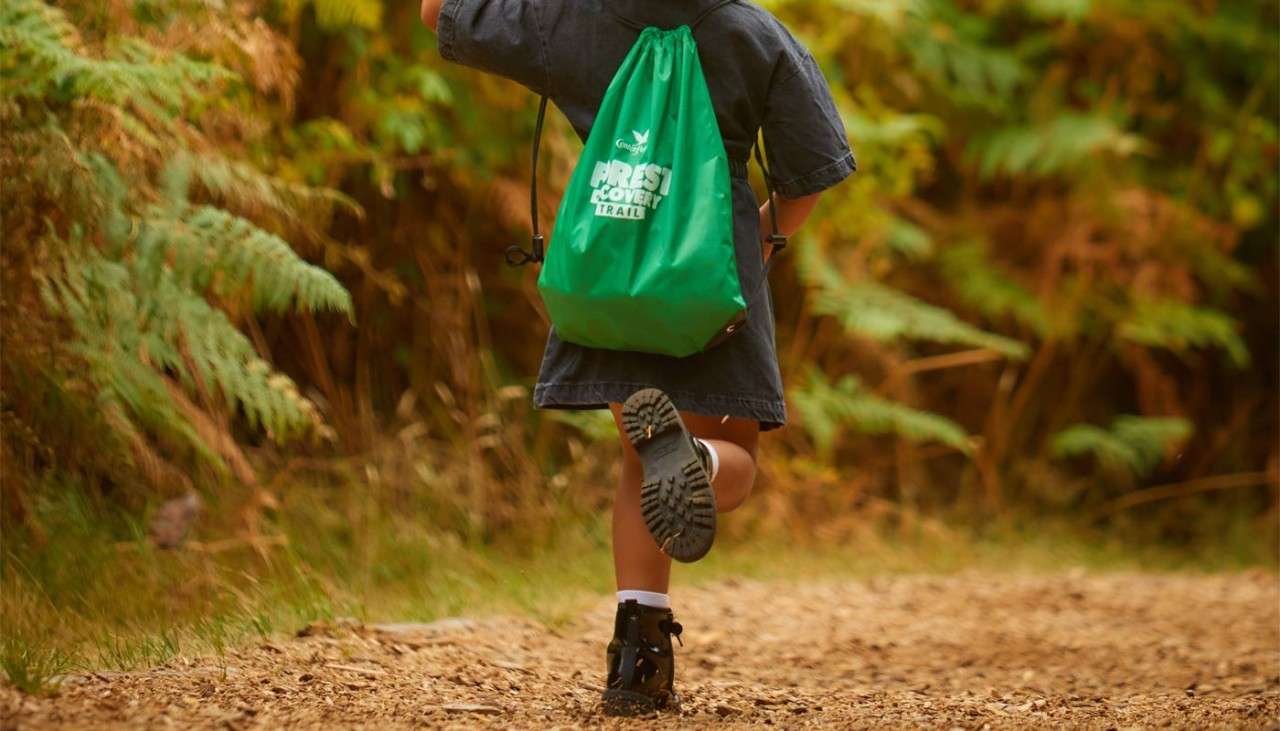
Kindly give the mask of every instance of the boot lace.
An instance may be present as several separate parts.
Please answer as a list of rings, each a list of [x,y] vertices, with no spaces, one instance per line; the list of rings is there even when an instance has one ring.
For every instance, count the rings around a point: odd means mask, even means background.
[[[681,647],[683,647],[683,642],[681,638],[683,627],[678,621],[664,619],[659,623],[659,627],[662,631],[670,636],[674,636]]]

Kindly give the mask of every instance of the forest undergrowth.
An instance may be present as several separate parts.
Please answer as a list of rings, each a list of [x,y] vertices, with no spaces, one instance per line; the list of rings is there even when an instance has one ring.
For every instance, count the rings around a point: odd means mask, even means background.
[[[501,250],[527,235],[528,155],[537,98],[512,84],[444,63],[412,4],[365,0],[252,0],[244,3],[0,0],[0,610],[3,670],[12,683],[36,689],[69,667],[133,668],[294,628],[317,617],[427,618],[465,612],[529,611],[553,619],[575,596],[608,591],[607,516],[616,440],[607,414],[536,412],[528,399],[547,330],[531,272],[502,268]],[[829,571],[944,571],[966,566],[1226,569],[1275,563],[1280,546],[1280,353],[1278,12],[1275,3],[1015,2],[1008,0],[765,1],[804,40],[829,80],[859,163],[859,173],[828,194],[771,276],[790,425],[764,438],[761,488],[728,523],[721,552],[688,580],[801,565]],[[575,133],[554,113],[544,143],[549,218],[580,146]]]

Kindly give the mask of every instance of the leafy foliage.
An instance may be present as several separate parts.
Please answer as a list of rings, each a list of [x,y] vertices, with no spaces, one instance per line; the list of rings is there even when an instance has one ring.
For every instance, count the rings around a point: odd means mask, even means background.
[[[986,317],[993,318],[1009,317],[1040,335],[1045,335],[1049,328],[1049,321],[1041,301],[989,259],[979,242],[953,244],[940,254],[938,262],[944,277],[960,299]]]
[[[1245,343],[1238,333],[1238,325],[1230,316],[1218,311],[1172,300],[1154,300],[1140,299],[1134,302],[1134,310],[1121,322],[1119,334],[1124,338],[1144,345],[1181,352],[1193,347],[1218,347],[1226,351],[1234,365],[1241,368],[1249,363],[1249,354]]]
[[[378,0],[284,0],[286,16],[295,17],[307,6],[313,7],[318,24],[326,28],[340,28],[353,26],[358,28],[375,29],[380,25],[383,13],[382,3]]]
[[[1069,172],[1074,166],[1088,165],[1092,156],[1107,153],[1123,158],[1144,149],[1142,140],[1101,115],[1063,114],[1039,126],[1022,126],[1000,129],[975,139],[971,146],[971,154],[976,158],[979,174],[988,178],[998,174],[1037,177]]]
[[[39,369],[49,387],[67,392],[101,414],[110,430],[103,442],[127,453],[135,469],[158,481],[159,449],[185,465],[184,449],[219,470],[240,457],[232,441],[215,428],[219,404],[235,409],[277,441],[325,430],[318,411],[286,375],[276,372],[227,314],[244,306],[257,312],[316,311],[353,312],[349,293],[330,273],[304,262],[280,236],[219,205],[190,200],[193,177],[205,193],[242,209],[264,211],[286,219],[331,196],[279,181],[210,149],[211,139],[199,129],[202,107],[231,99],[239,81],[231,71],[214,63],[160,50],[138,36],[108,36],[92,47],[61,10],[37,0],[8,0],[1,6],[0,123],[6,130],[0,150],[5,172],[5,220],[9,230],[28,234],[23,247],[6,250],[6,266],[17,285],[7,296],[4,334],[10,343],[42,320],[49,326],[35,328],[61,356],[46,364],[24,359],[10,367]],[[39,395],[4,390],[4,406],[40,422]]]
[[[864,434],[893,434],[912,442],[938,441],[967,454],[972,450],[972,444],[962,427],[946,418],[882,398],[867,390],[855,376],[847,375],[833,384],[818,372],[811,372],[807,383],[793,394],[792,398],[807,430],[822,453],[829,454],[837,442],[842,428],[847,427]]]
[[[813,307],[816,313],[836,317],[848,332],[883,341],[893,341],[901,338],[925,340],[991,349],[1013,358],[1025,358],[1027,347],[1013,339],[985,332],[963,321],[945,309],[927,304],[905,293],[872,281],[848,282],[827,262],[818,257],[814,249],[805,249],[803,264],[806,277],[814,291]]]
[[[26,0],[0,0],[0,162],[3,166],[5,388],[0,409],[8,428],[0,459],[74,451],[54,424],[110,433],[115,463],[191,465],[183,450],[228,463],[256,427],[277,439],[333,429],[343,454],[387,466],[408,463],[405,483],[442,491],[437,504],[472,530],[495,530],[542,503],[521,486],[579,484],[592,467],[577,438],[606,440],[608,417],[534,413],[526,400],[545,340],[530,276],[500,267],[500,250],[527,234],[528,156],[536,99],[508,82],[444,62],[412,5],[370,0],[62,5]],[[808,45],[827,76],[859,161],[859,173],[829,193],[772,275],[781,365],[798,426],[783,433],[772,473],[791,510],[823,502],[802,494],[855,474],[877,485],[879,434],[963,450],[967,459],[929,460],[878,475],[915,484],[922,502],[1038,500],[1037,486],[1095,482],[1086,454],[1127,476],[1087,493],[1093,500],[1153,474],[1151,445],[1174,437],[1135,430],[1127,419],[1158,415],[1198,425],[1163,479],[1259,469],[1275,459],[1277,282],[1277,79],[1280,15],[1274,4],[915,0],[772,0],[766,4]],[[544,142],[547,217],[580,149],[574,132],[553,113]],[[412,456],[426,443],[467,470],[454,477]],[[347,318],[281,318],[293,310],[346,312]],[[818,466],[786,456],[817,444]],[[297,257],[290,244],[335,272],[336,279]],[[399,427],[405,402],[416,404],[410,426]]]
[[[783,1],[770,6],[806,38],[834,85],[861,166],[857,177],[826,196],[815,227],[796,248],[803,299],[781,292],[781,312],[802,307],[790,367],[815,362],[829,375],[856,368],[878,373],[922,407],[980,429],[964,492],[993,502],[1005,494],[1038,495],[1022,481],[1067,483],[1080,462],[1041,463],[1034,455],[1053,452],[1063,425],[1111,413],[1168,414],[1200,426],[1202,436],[1227,427],[1227,416],[1269,404],[1259,435],[1277,433],[1275,400],[1258,375],[1239,368],[1275,357],[1275,286],[1275,256],[1276,216],[1256,204],[1276,198],[1276,67],[1245,60],[1280,51],[1277,8],[1076,2],[840,2],[847,17],[838,24],[803,0]],[[1228,458],[1222,431],[1216,437],[1188,442],[1177,470],[1256,470],[1275,454],[1262,440],[1236,432],[1250,446]],[[940,352],[940,345],[992,348],[1010,360],[993,371],[979,354]],[[852,467],[867,457],[838,436]],[[831,438],[827,422],[805,419],[805,428]],[[911,73],[882,74],[871,69],[906,69]],[[1151,472],[1123,467],[1132,478]],[[1119,463],[1146,466],[1135,456]]]
[[[1079,424],[1069,427],[1054,435],[1051,445],[1053,455],[1058,458],[1093,456],[1105,467],[1115,470],[1126,470],[1135,477],[1143,477],[1154,469],[1161,461],[1170,445],[1183,441],[1191,436],[1194,430],[1192,424],[1184,419],[1139,417],[1130,415],[1123,415],[1116,418],[1108,429],[1088,424]]]

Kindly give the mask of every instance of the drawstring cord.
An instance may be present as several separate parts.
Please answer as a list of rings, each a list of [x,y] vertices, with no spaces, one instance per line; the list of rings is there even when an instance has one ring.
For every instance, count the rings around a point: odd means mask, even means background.
[[[537,176],[540,144],[549,96],[543,95],[540,100],[539,108],[535,128],[535,133],[532,151],[531,176],[531,212],[532,232],[530,249],[526,251],[517,245],[512,245],[505,250],[505,258],[508,265],[515,267],[544,261],[544,236],[540,233]]]
[[[787,237],[780,232],[776,208],[776,202],[771,177],[765,164],[761,149],[763,134],[754,145],[754,156],[761,170],[767,191],[771,225],[771,232],[766,239],[771,247],[764,271],[766,280],[775,257],[785,249],[788,243]]]

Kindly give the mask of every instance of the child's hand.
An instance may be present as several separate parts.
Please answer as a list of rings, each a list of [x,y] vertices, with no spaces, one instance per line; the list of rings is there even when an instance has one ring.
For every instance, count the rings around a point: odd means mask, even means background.
[[[818,193],[793,199],[785,198],[775,193],[772,200],[777,206],[777,217],[779,232],[783,235],[789,237],[797,231],[813,210],[821,194]],[[768,261],[774,252],[774,248],[767,239],[772,232],[772,222],[769,210],[770,202],[760,207],[759,213],[760,221],[759,228],[764,261]]]

